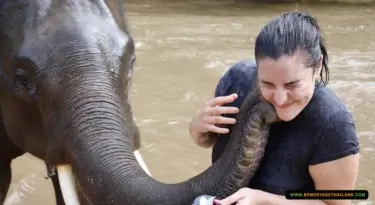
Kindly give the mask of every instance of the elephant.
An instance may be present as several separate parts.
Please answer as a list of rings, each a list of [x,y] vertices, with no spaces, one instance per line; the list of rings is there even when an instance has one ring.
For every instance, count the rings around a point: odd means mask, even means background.
[[[209,195],[222,198],[247,185],[258,167],[266,146],[270,124],[278,119],[272,106],[259,97],[259,90],[256,83],[241,107],[228,146],[220,159],[201,173],[180,183],[172,184],[163,183],[153,178],[141,165],[134,151],[141,147],[140,132],[133,118],[129,90],[135,64],[135,48],[123,7],[124,3],[110,0],[1,0],[0,7],[0,104],[1,109],[0,137],[2,142],[0,146],[0,203],[4,202],[12,178],[11,161],[25,153],[29,153],[45,162],[48,176],[52,180],[57,204],[134,205],[174,205],[191,204],[193,200],[202,195]]]

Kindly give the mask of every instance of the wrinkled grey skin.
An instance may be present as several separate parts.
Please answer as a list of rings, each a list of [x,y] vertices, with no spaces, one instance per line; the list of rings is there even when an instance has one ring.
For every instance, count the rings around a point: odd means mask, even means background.
[[[0,4],[0,103],[1,107],[0,148],[0,202],[4,201],[11,178],[11,160],[27,152],[45,161],[48,166],[55,190],[57,204],[63,204],[60,187],[52,168],[57,165],[67,163],[71,164],[75,175],[81,204],[148,205],[175,205],[192,204],[194,199],[200,195],[206,194],[221,198],[227,196],[247,184],[257,168],[262,157],[267,140],[269,124],[276,119],[274,109],[267,103],[259,101],[257,90],[249,95],[238,115],[238,123],[235,127],[228,146],[221,159],[202,173],[182,183],[170,185],[159,182],[149,176],[143,171],[133,155],[133,150],[140,147],[139,132],[133,120],[128,93],[135,58],[133,41],[127,30],[127,26],[115,1],[89,0],[2,0]]]

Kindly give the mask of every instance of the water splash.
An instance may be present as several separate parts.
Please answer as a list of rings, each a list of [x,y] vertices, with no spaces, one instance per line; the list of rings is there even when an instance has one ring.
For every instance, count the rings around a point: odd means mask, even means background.
[[[32,173],[21,179],[17,183],[13,184],[13,188],[11,189],[11,193],[6,199],[4,203],[4,205],[17,205],[24,204],[21,202],[24,202],[33,195],[35,194],[36,190],[36,185],[38,181],[43,180],[36,173]]]

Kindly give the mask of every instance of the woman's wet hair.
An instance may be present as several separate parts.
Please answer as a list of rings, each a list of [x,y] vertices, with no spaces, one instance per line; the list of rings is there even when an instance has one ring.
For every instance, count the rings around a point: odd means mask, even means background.
[[[323,66],[320,75],[321,80],[324,85],[328,84],[329,79],[328,58],[327,51],[321,33],[320,28],[317,22],[310,14],[303,12],[285,12],[278,17],[272,20],[266,25],[263,27],[258,36],[255,43],[255,57],[257,61],[262,58],[267,57],[275,60],[284,55],[293,55],[298,52],[307,53],[306,66],[314,68],[314,70],[320,66],[321,57]]]

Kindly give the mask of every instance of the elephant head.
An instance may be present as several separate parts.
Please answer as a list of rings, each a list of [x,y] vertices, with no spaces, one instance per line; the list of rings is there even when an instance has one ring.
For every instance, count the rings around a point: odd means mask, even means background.
[[[268,134],[268,124],[277,118],[272,106],[258,98],[258,90],[255,85],[242,107],[230,141],[221,159],[197,176],[177,184],[164,184],[154,179],[143,170],[133,154],[133,150],[139,146],[138,131],[133,120],[128,94],[135,58],[134,43],[115,0],[26,0],[3,0],[0,6],[0,21],[1,111],[7,134],[14,144],[50,164],[57,166],[67,164],[71,167],[81,204],[122,204],[136,205],[155,204],[172,205],[191,204],[196,196],[206,194],[224,197],[246,185],[258,166],[263,154]]]

